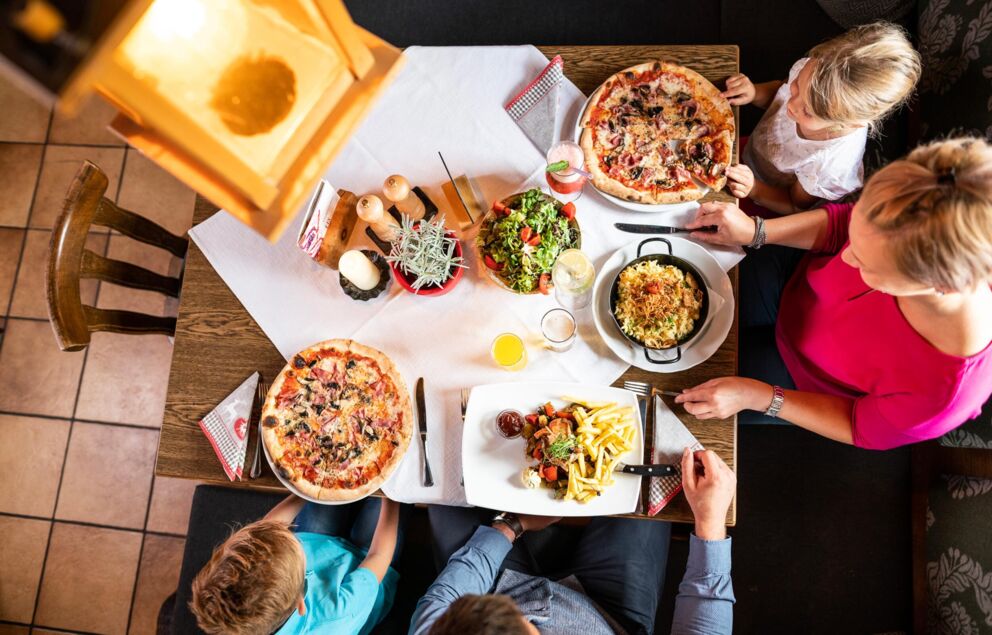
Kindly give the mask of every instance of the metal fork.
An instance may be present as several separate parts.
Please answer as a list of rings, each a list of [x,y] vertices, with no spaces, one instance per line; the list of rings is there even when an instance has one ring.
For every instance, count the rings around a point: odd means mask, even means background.
[[[641,415],[642,431],[642,435],[646,432],[647,410],[647,403],[652,393],[652,386],[646,382],[632,381],[624,381],[623,388],[634,393],[638,396],[638,403]]]
[[[257,428],[252,465],[249,474],[249,479],[255,479],[260,476],[261,468],[261,454],[260,450],[261,442],[261,413],[270,384],[260,380],[257,385],[256,394],[257,411],[256,415],[255,428]]]
[[[460,393],[461,401],[460,408],[461,406],[461,416],[463,425],[464,425],[468,402],[471,390],[470,388],[462,388]],[[464,487],[464,477],[463,473],[459,484]]]

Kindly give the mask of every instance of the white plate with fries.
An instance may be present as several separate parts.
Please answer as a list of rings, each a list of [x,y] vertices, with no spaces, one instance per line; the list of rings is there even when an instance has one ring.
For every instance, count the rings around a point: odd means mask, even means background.
[[[467,502],[471,505],[518,513],[554,516],[596,516],[635,512],[641,489],[641,476],[612,471],[617,463],[640,464],[644,453],[640,419],[635,394],[613,387],[561,382],[483,384],[472,389],[465,415],[462,450],[465,489]],[[527,441],[522,435],[509,439],[502,436],[496,425],[497,414],[510,408],[524,415],[536,412],[539,407],[549,401],[555,409],[564,410],[572,403],[580,403],[573,411],[576,419],[572,426],[573,460],[569,462],[567,478],[563,471],[559,478],[569,484],[558,497],[549,483],[529,489],[522,478],[525,469],[537,466],[540,460],[526,454]]]

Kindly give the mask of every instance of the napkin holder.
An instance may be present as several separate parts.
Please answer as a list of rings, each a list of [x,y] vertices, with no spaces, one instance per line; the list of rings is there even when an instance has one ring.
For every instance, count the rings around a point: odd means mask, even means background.
[[[346,249],[357,222],[356,202],[358,198],[352,193],[343,189],[337,191],[325,180],[321,179],[315,190],[303,219],[297,241],[298,246],[309,256],[320,264],[336,269],[341,256]]]

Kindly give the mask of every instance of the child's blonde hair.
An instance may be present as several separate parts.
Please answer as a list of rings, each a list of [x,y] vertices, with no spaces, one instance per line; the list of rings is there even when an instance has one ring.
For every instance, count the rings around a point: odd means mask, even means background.
[[[235,532],[221,545],[215,549],[210,561],[197,575],[193,582],[190,606],[200,628],[209,634],[267,635],[277,629],[296,609],[296,603],[303,591],[305,571],[305,557],[300,543],[294,536],[287,523],[269,520],[261,520],[245,526]]]
[[[911,279],[943,291],[967,291],[992,281],[992,146],[984,140],[975,138],[957,138],[924,145],[912,151],[905,159],[893,162],[875,173],[865,185],[858,207],[872,225],[888,236],[891,250],[900,271]]]
[[[885,115],[899,106],[909,98],[921,74],[920,57],[901,28],[890,23],[878,22],[857,27],[810,50],[808,56],[816,61],[809,81],[806,99],[810,112],[821,119],[843,125],[866,126],[872,133]]]

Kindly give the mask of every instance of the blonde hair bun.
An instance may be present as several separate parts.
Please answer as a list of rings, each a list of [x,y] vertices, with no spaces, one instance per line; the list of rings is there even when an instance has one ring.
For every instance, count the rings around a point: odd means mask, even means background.
[[[816,62],[812,70],[806,97],[811,113],[824,120],[843,125],[866,126],[871,132],[887,114],[905,102],[912,93],[922,73],[919,53],[914,49],[903,29],[888,22],[876,22],[854,28],[839,36],[814,47],[808,54]]]
[[[873,175],[866,184],[857,206],[870,223],[888,236],[891,250],[901,272],[911,279],[943,291],[967,291],[992,282],[992,145],[980,138],[956,138],[932,143],[916,148],[904,159],[892,162]]]

